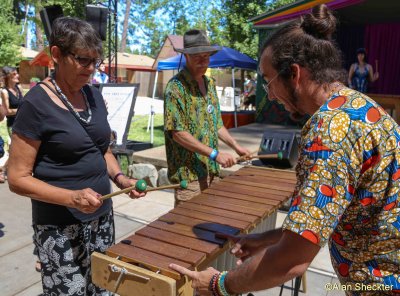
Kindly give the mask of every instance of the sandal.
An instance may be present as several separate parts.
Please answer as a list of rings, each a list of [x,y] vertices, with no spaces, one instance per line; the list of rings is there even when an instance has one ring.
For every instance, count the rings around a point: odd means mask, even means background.
[[[5,183],[6,179],[6,177],[4,171],[0,171],[0,183]]]
[[[35,265],[35,269],[37,272],[41,272],[41,264],[40,260],[37,260]]]

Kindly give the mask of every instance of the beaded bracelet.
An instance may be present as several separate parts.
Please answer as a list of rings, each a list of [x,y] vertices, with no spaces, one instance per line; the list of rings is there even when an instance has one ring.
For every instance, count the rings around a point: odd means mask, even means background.
[[[209,291],[211,291],[213,296],[219,296],[216,291],[217,284],[219,275],[221,273],[215,273],[212,277],[209,284]]]
[[[218,291],[221,296],[230,296],[230,294],[226,291],[225,284],[225,278],[228,273],[228,271],[224,271],[220,273],[218,277],[218,282],[217,287],[218,285]]]
[[[123,176],[125,175],[121,172],[119,172],[113,177],[113,181],[117,186],[118,184],[117,183],[118,177],[122,175]]]

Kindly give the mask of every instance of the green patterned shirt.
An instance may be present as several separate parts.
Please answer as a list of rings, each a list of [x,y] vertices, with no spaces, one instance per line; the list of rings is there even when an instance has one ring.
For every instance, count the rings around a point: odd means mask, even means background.
[[[198,84],[191,75],[189,71],[185,68],[170,80],[167,85],[164,96],[164,125],[165,143],[168,167],[168,176],[171,182],[178,182],[182,180],[192,181],[212,175],[219,175],[219,165],[205,156],[189,151],[173,140],[171,131],[186,131],[202,143],[214,149],[218,148],[218,131],[223,125],[218,98],[216,92],[215,81],[207,76],[203,76],[206,84],[207,94],[204,98],[201,93]]]

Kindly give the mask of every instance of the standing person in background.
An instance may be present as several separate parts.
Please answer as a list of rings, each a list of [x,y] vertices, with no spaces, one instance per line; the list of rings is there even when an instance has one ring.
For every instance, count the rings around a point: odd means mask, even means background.
[[[4,120],[6,111],[2,103],[2,100],[0,100],[0,122],[2,122]],[[5,153],[4,146],[4,140],[0,135],[0,158],[2,158],[3,157]],[[4,172],[1,167],[0,170],[0,183],[4,183],[5,181],[5,177]],[[3,77],[3,73],[0,73],[1,74],[0,79],[0,92],[2,88],[4,83]]]
[[[100,68],[96,69],[94,74],[93,75],[92,83],[95,84],[97,84],[108,83],[109,79],[108,75],[105,72],[105,66],[103,63],[98,67]]]
[[[13,124],[15,119],[16,114],[21,103],[23,98],[22,90],[19,85],[19,75],[16,68],[7,66],[5,66],[2,71],[3,73],[4,87],[1,91],[2,107],[5,113],[7,120],[7,130],[10,137],[11,138]],[[6,174],[8,167],[8,159],[1,169],[0,175],[0,179],[5,179]]]
[[[55,65],[55,73],[31,89],[27,94],[19,110],[13,127],[12,144],[10,153],[9,184],[11,190],[16,193],[31,198],[34,242],[38,250],[41,266],[43,295],[110,295],[106,290],[94,286],[91,278],[92,274],[90,256],[95,251],[104,253],[114,242],[114,219],[111,199],[100,201],[100,197],[111,192],[110,178],[121,190],[136,184],[136,180],[125,177],[109,147],[111,129],[107,121],[107,112],[102,95],[97,88],[87,85],[89,78],[102,61],[102,43],[98,34],[89,23],[76,18],[60,17],[54,21],[49,42],[51,55]],[[132,190],[129,195],[134,199],[145,195]]]
[[[210,60],[210,56],[220,50],[221,46],[211,46],[205,31],[195,29],[187,31],[184,35],[184,49],[174,49],[184,54],[186,61],[186,67],[169,81],[165,90],[164,117],[164,129],[168,167],[168,178],[173,183],[178,183],[182,180],[188,180],[188,189],[175,189],[175,205],[192,198],[210,186],[210,184],[219,178],[219,164],[225,167],[230,167],[236,163],[234,156],[228,153],[218,151],[218,138],[229,146],[239,155],[251,154],[248,150],[238,144],[223,125],[214,79],[205,76]]]
[[[244,99],[244,109],[247,110],[251,109],[249,110],[255,109],[256,93],[256,83],[254,79],[252,79],[250,74],[247,74],[247,80],[245,84]]]
[[[237,269],[221,273],[211,267],[201,272],[193,271],[174,264],[169,267],[193,278],[192,286],[202,295],[236,295],[244,292],[262,290],[280,285],[293,278],[304,274],[321,247],[328,244],[334,269],[347,295],[399,295],[400,291],[400,177],[399,153],[400,129],[396,122],[373,100],[359,92],[344,86],[347,74],[342,67],[341,54],[332,39],[338,21],[324,3],[313,8],[312,13],[304,16],[300,21],[287,24],[271,36],[261,48],[260,67],[264,88],[268,93],[268,97],[281,103],[295,116],[307,114],[311,115],[301,133],[298,164],[296,168],[297,184],[292,196],[291,207],[281,229],[241,236],[233,238],[236,244],[231,251],[239,258]]]
[[[374,73],[373,69],[371,65],[367,63],[367,57],[365,48],[360,48],[356,50],[357,58],[357,62],[351,65],[348,76],[348,83],[349,87],[363,93],[368,93],[368,82],[375,82],[379,77],[379,73],[377,72]],[[378,69],[375,70],[378,71]]]

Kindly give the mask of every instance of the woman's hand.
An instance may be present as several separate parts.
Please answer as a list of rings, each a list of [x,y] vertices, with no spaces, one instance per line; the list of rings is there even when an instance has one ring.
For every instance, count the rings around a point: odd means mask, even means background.
[[[98,200],[101,195],[97,193],[90,188],[85,188],[87,189],[73,191],[72,198],[72,202],[75,208],[82,212],[87,214],[95,212],[102,204],[102,201]]]
[[[134,179],[132,179],[124,175],[121,175],[117,180],[117,185],[120,189],[124,189],[130,187],[135,186],[135,185],[138,180]],[[142,197],[146,195],[146,193],[137,191],[136,190],[132,190],[129,192],[129,196],[132,198],[138,198]]]

